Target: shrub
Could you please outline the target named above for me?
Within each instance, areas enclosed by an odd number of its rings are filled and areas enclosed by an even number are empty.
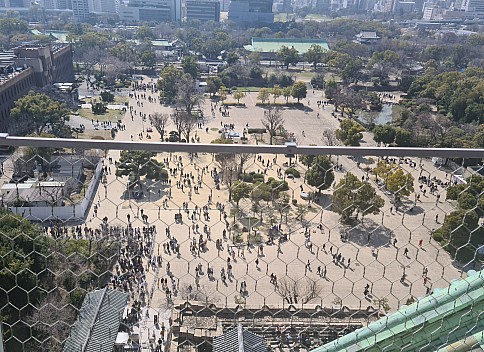
[[[443,231],[439,230],[441,229],[434,231],[432,234],[433,239],[439,243],[444,241],[445,240],[443,232]]]
[[[249,128],[248,131],[249,134],[260,134],[265,133],[267,132],[265,128]]]
[[[104,114],[107,110],[107,105],[101,102],[97,102],[92,104],[92,112],[97,115],[102,114]]]
[[[296,206],[297,206],[297,199],[293,199],[292,202],[293,205]]]
[[[272,177],[270,177],[267,182],[267,183],[274,191],[278,193],[280,192],[289,190],[288,183],[285,181],[281,181],[277,180]]]
[[[264,182],[265,176],[264,178],[264,174],[260,174],[258,173],[253,176],[253,182],[255,183],[260,182]]]
[[[237,232],[235,236],[234,241],[237,245],[238,244],[243,242],[243,234],[238,232]]]
[[[100,93],[101,97],[101,98],[103,102],[108,103],[112,103],[114,100],[114,94],[110,92],[105,91]]]
[[[253,176],[250,174],[248,174],[244,173],[239,176],[239,179],[244,182],[252,183],[253,181]]]
[[[229,102],[224,102],[224,104],[223,105],[227,107],[230,106],[238,106],[245,107],[246,105],[245,103]]]
[[[264,182],[264,174],[257,173],[253,172],[249,173],[245,173],[240,175],[240,180],[246,182],[251,183]]]
[[[165,180],[167,180],[169,178],[168,171],[165,169],[161,169],[160,172],[160,179]]]
[[[297,170],[293,168],[288,168],[285,172],[286,175],[289,175],[290,174],[294,176],[294,178],[300,178],[300,172]]]

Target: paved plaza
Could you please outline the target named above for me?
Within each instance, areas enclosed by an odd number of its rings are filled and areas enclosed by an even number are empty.
[[[283,307],[288,305],[277,291],[271,276],[275,275],[279,281],[286,277],[301,283],[308,277],[316,281],[321,290],[317,297],[308,303],[326,306],[346,306],[365,309],[377,298],[387,298],[390,309],[394,311],[404,304],[410,296],[421,297],[435,288],[448,286],[450,281],[463,275],[447,253],[430,237],[431,230],[440,226],[436,221],[436,216],[441,221],[454,208],[445,201],[445,190],[439,186],[440,200],[428,192],[420,198],[412,212],[396,211],[388,195],[379,192],[385,200],[385,205],[379,214],[366,216],[363,221],[350,226],[339,223],[339,215],[331,211],[331,191],[323,191],[321,204],[312,204],[303,221],[297,220],[293,205],[288,221],[282,220],[281,232],[288,235],[288,240],[282,243],[267,244],[268,210],[263,216],[263,224],[258,229],[263,240],[261,248],[256,244],[234,243],[231,230],[233,221],[226,184],[222,184],[218,190],[209,170],[221,168],[212,155],[200,153],[191,157],[182,153],[160,153],[156,159],[167,164],[166,169],[178,168],[201,184],[198,190],[176,187],[177,181],[182,181],[180,174],[170,175],[171,185],[147,182],[144,197],[138,200],[125,199],[127,177],[115,177],[115,165],[121,152],[111,150],[103,163],[112,171],[106,174],[106,186],[100,185],[86,221],[87,226],[97,228],[106,216],[110,225],[140,227],[155,226],[153,256],[161,256],[162,264],[158,268],[150,267],[145,257],[146,277],[145,290],[152,293],[145,307],[160,311],[162,320],[168,327],[167,294],[174,300],[181,299],[185,292],[198,290],[212,303],[222,306],[243,303],[249,306],[276,305]],[[324,100],[321,91],[308,90],[308,97],[302,101],[307,109],[285,109],[283,114],[287,131],[295,133],[298,145],[323,144],[322,133],[325,129],[336,130],[339,126],[338,119],[332,116],[333,106],[318,108],[317,100]],[[230,107],[228,117],[222,117],[217,107],[213,118],[208,97],[203,107],[205,121],[196,134],[202,144],[220,137],[219,129],[225,124],[234,124],[236,132],[243,132],[244,127],[262,127],[263,109],[255,106],[257,93],[249,93],[243,100],[247,107]],[[128,111],[122,120],[126,128],[117,133],[116,140],[147,140],[146,128],[150,126],[148,115],[154,112],[172,113],[171,107],[160,105],[157,100],[149,103],[148,96],[158,98],[158,92],[134,91],[135,96],[146,95],[143,99],[132,98],[128,104],[134,108],[133,119]],[[266,177],[278,178],[278,169],[285,170],[288,159],[283,155],[252,156],[247,163],[247,171],[266,171]],[[416,168],[404,163],[401,167],[415,177],[415,192],[421,190],[418,180],[420,174],[448,181],[450,170],[438,170],[429,159],[415,160]],[[360,167],[351,157],[332,157],[333,161],[341,165],[343,169],[335,171],[335,183],[349,170],[359,178],[367,176],[363,166],[369,158],[360,160]],[[289,188],[288,194],[300,204],[309,204],[301,196],[301,192],[315,191],[300,179],[288,180]],[[159,330],[151,328],[148,320],[140,325],[146,328],[141,332],[144,342],[155,331],[155,342],[159,337]],[[179,255],[167,250],[168,242],[174,238],[179,246]],[[363,146],[376,146],[369,133],[364,133]],[[246,214],[251,213],[251,203],[242,199],[240,207]],[[160,287],[160,280],[167,278],[170,293]],[[149,141],[159,141],[160,137],[154,128]],[[201,251],[198,246],[200,235],[207,244]],[[182,222],[175,222],[175,214],[182,212]],[[303,174],[306,168],[298,162],[296,168]],[[341,254],[341,259],[335,261],[332,254]],[[221,278],[221,269],[227,276],[225,283]],[[208,218],[202,214],[203,207],[207,207]],[[365,285],[369,285],[369,295],[364,295]],[[222,247],[216,248],[216,240],[221,240]],[[370,175],[369,180],[375,187],[374,176]],[[217,209],[217,204],[225,206],[224,211]],[[407,198],[412,202],[416,199],[413,194]],[[213,275],[206,274],[209,267],[213,270]],[[423,275],[424,268],[428,270],[427,279]],[[279,223],[279,214],[275,213],[276,222]],[[172,123],[166,130],[175,129]],[[146,114],[145,122],[139,114]],[[143,83],[152,83],[148,77]],[[229,261],[232,274],[228,274]],[[147,217],[147,221],[142,221],[142,215]],[[250,137],[248,143],[256,143]],[[346,240],[341,234],[349,234]]]

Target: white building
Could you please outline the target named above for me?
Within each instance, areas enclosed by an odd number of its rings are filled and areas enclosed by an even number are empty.
[[[462,4],[461,9],[466,12],[470,15],[474,14],[479,18],[484,18],[484,0],[463,0]]]
[[[121,5],[119,9],[120,19],[124,21],[133,22],[143,21],[166,22],[177,22],[181,21],[182,15],[182,0],[130,0],[128,4]]]

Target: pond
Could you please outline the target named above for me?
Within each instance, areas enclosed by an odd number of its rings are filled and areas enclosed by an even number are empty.
[[[373,119],[374,123],[378,125],[378,124],[382,125],[393,122],[392,121],[393,104],[383,104],[382,111],[362,112],[362,120],[364,121],[368,121],[371,120],[364,117],[365,116],[371,116]]]

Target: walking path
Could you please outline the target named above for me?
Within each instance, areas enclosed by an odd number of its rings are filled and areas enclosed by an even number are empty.
[[[412,213],[397,212],[388,197],[384,196],[386,202],[381,214],[366,216],[362,223],[343,227],[329,207],[314,206],[305,216],[309,229],[291,216],[288,223],[282,223],[282,232],[288,234],[288,241],[279,245],[248,246],[244,244],[234,248],[233,234],[228,231],[224,240],[223,233],[226,226],[223,212],[216,208],[217,203],[224,205],[228,223],[232,222],[226,184],[218,191],[209,171],[221,169],[211,155],[198,154],[191,160],[187,154],[159,154],[158,161],[168,160],[167,169],[183,169],[183,173],[193,176],[193,185],[200,181],[199,192],[176,186],[177,181],[184,182],[179,173],[170,176],[171,186],[147,182],[151,191],[145,191],[145,197],[137,201],[125,199],[127,177],[116,178],[114,162],[119,159],[120,151],[109,151],[105,164],[109,169],[106,187],[100,186],[94,200],[98,207],[96,216],[92,206],[86,222],[87,226],[98,227],[105,216],[109,224],[134,227],[155,226],[156,230],[153,240],[153,255],[162,257],[161,267],[150,269],[146,257],[144,261],[147,291],[153,293],[143,311],[140,326],[141,340],[145,342],[143,351],[148,351],[147,338],[155,333],[155,343],[159,338],[159,329],[154,329],[153,316],[157,311],[164,326],[169,327],[167,296],[176,299],[195,294],[203,296],[216,305],[232,305],[241,301],[251,306],[283,304],[283,300],[275,289],[271,274],[276,276],[279,283],[286,277],[296,281],[301,291],[307,277],[315,280],[321,288],[320,298],[311,301],[327,306],[341,304],[364,309],[373,303],[373,299],[386,297],[393,312],[411,296],[422,297],[432,288],[448,286],[449,282],[462,274],[439,244],[431,239],[430,231],[440,225],[435,222],[436,215],[443,221],[445,215],[453,209],[445,200],[445,191],[439,187],[440,200],[428,193],[420,199]],[[310,92],[304,102],[315,111],[284,110],[285,128],[294,133],[300,145],[323,144],[321,132],[325,129],[338,129],[339,121],[331,115],[332,107],[318,108],[316,101],[323,99],[320,91]],[[244,100],[247,108],[229,108],[230,117],[222,117],[217,108],[213,119],[208,100],[203,107],[206,121],[202,129],[196,130],[201,142],[207,143],[219,137],[219,125],[234,124],[236,131],[242,132],[244,126],[261,127],[262,109],[255,107],[256,94],[249,94]],[[157,97],[157,93],[139,92],[135,94],[146,94],[146,99],[130,99],[130,105],[136,110],[132,119],[128,110],[123,120],[126,127],[115,136],[117,140],[145,140],[149,123],[148,115],[156,111],[170,113],[169,108],[147,100],[148,96]],[[277,171],[287,159],[283,156],[264,155],[261,160],[254,156],[247,163],[247,170],[266,170],[268,177],[278,178]],[[416,169],[404,163],[403,168],[415,177],[415,191],[419,190],[418,176],[422,174],[446,180],[446,172],[435,168],[430,160],[416,160]],[[367,173],[348,157],[333,158],[343,169],[335,172],[337,181],[349,170],[361,179]],[[301,191],[312,191],[301,179],[289,181],[289,193],[301,204],[308,204],[300,196]],[[240,206],[245,213],[251,213],[251,204],[243,199]],[[160,279],[168,279],[169,292],[159,288]],[[179,255],[167,251],[171,239],[173,248],[179,245]],[[373,141],[365,134],[365,146],[375,145]],[[175,214],[182,212],[183,222],[175,222]],[[149,134],[153,141],[160,140],[157,131]],[[207,207],[210,220],[204,219],[202,208]],[[334,260],[332,253],[342,254],[340,260]],[[210,232],[210,239],[203,229],[206,224]],[[364,287],[370,285],[369,293],[365,296]],[[341,237],[341,233],[348,233],[348,241]],[[221,240],[222,247],[217,249],[216,240]],[[424,268],[428,269],[427,280],[423,276]],[[147,222],[142,222],[141,215],[149,217]],[[209,266],[213,271],[213,276],[207,274]],[[330,197],[323,196],[328,206]],[[277,223],[280,216],[276,213],[274,217]],[[143,107],[137,106],[137,101],[143,102]],[[146,122],[139,114],[146,114]],[[185,201],[189,210],[183,210]],[[112,158],[113,164],[108,163],[108,158]],[[405,273],[404,283],[400,281]],[[201,171],[207,166],[208,172]]]

